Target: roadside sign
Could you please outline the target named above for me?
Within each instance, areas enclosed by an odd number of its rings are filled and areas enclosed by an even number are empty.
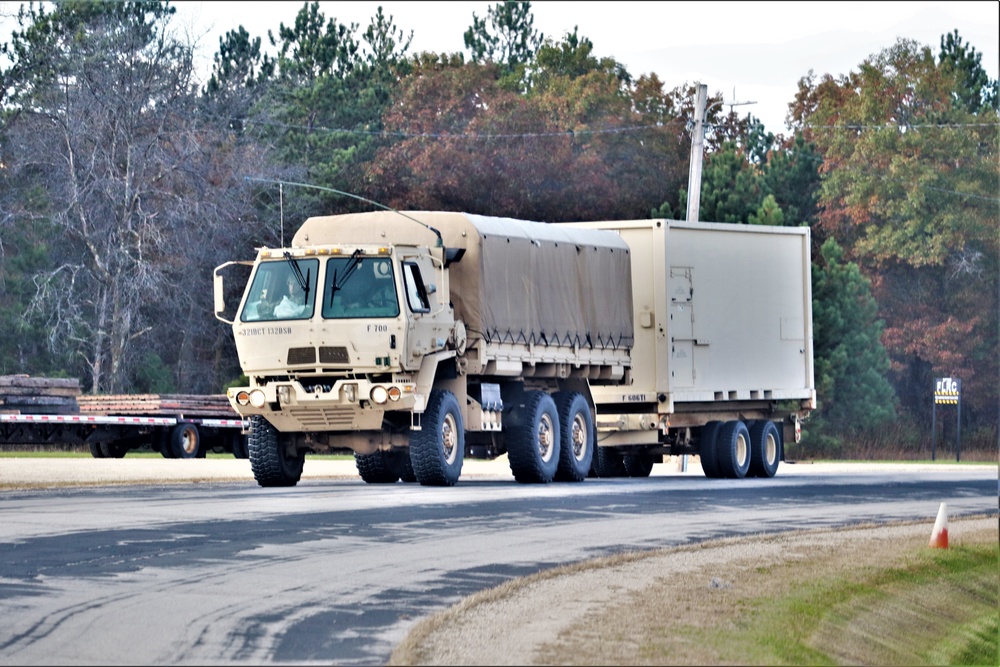
[[[936,460],[936,410],[938,405],[953,405],[957,406],[956,451],[956,461],[960,461],[961,441],[961,379],[947,377],[935,379],[934,396],[932,408],[932,460]]]

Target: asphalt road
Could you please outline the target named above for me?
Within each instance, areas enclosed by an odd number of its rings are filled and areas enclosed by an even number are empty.
[[[213,481],[221,476],[192,474],[200,483],[177,481],[151,484],[72,487],[0,491],[0,664],[381,664],[416,621],[484,588],[552,566],[608,554],[698,542],[711,538],[926,518],[929,531],[941,502],[947,502],[951,517],[998,512],[996,466],[828,465],[784,465],[773,480],[713,480],[658,470],[647,480],[588,480],[580,484],[517,485],[503,471],[473,475],[448,490],[410,485],[372,486],[346,475],[311,476],[292,489],[260,489],[249,480]],[[14,467],[0,459],[0,481]]]

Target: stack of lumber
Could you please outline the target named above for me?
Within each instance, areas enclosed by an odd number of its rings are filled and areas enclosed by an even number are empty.
[[[133,415],[203,417],[230,419],[238,417],[225,395],[160,394],[109,395],[85,395],[77,398],[81,413],[99,415]]]
[[[7,414],[75,414],[79,412],[78,399],[81,393],[79,379],[33,377],[25,375],[0,376],[0,413]]]

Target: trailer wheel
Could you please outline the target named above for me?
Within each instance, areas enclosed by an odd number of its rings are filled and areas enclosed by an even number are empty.
[[[128,450],[126,445],[116,442],[105,442],[100,444],[100,448],[103,453],[103,458],[123,458]]]
[[[516,481],[523,483],[549,483],[554,479],[560,460],[560,424],[559,415],[553,397],[544,391],[528,391],[523,394],[524,404],[516,409],[509,435],[505,439],[510,467]]]
[[[284,487],[296,485],[301,477],[305,455],[301,451],[289,457],[286,448],[289,437],[279,431],[262,416],[254,415],[251,419],[251,432],[249,438],[249,456],[254,477],[261,487]]]
[[[445,390],[433,390],[422,418],[422,430],[411,432],[409,448],[409,453],[416,480],[423,486],[452,486],[456,484],[460,476],[464,458],[465,441],[464,424],[460,407],[457,399],[452,392]]]
[[[595,473],[598,478],[618,478],[627,476],[627,472],[625,468],[623,455],[616,449],[612,447],[602,447],[598,446],[595,451],[593,468]]]
[[[180,423],[173,427],[170,434],[169,446],[172,454],[172,458],[189,459],[198,457],[200,446],[200,435],[197,426],[192,423]]]
[[[654,463],[653,456],[649,453],[644,451],[631,454],[626,454],[622,457],[624,468],[628,477],[639,478],[649,477],[651,473]]]
[[[93,458],[105,458],[105,454],[101,446],[101,443],[95,442],[89,442],[89,448]]]
[[[778,468],[780,460],[780,437],[777,426],[773,422],[766,420],[759,420],[749,429],[751,449],[749,476],[770,478],[774,476]]]
[[[720,476],[728,478],[745,478],[750,465],[751,453],[749,430],[742,421],[735,420],[724,423],[717,436],[716,451],[717,460]]]
[[[380,449],[370,454],[360,454],[355,451],[354,455],[357,469],[362,479],[368,484],[381,484],[394,483],[399,480],[399,475],[395,471],[388,453]]]
[[[709,478],[717,478],[722,477],[720,471],[718,462],[717,449],[718,433],[723,424],[721,421],[712,421],[701,427],[699,450],[699,456],[705,476]]]
[[[578,392],[558,392],[554,396],[559,417],[560,439],[559,463],[555,475],[555,480],[578,482],[586,479],[591,469],[594,453],[594,424],[589,405],[585,397]]]

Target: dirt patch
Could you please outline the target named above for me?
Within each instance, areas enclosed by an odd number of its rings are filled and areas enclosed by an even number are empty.
[[[390,665],[669,664],[774,664],[774,655],[748,655],[727,641],[727,637],[738,638],[745,612],[761,597],[782,596],[794,588],[851,570],[905,566],[915,551],[927,546],[932,525],[922,522],[717,541],[642,554],[624,555],[548,571],[471,596],[454,607],[418,624],[390,657]],[[951,522],[951,541],[956,545],[962,541],[996,543],[999,536],[996,516]],[[858,657],[845,645],[849,662]]]

